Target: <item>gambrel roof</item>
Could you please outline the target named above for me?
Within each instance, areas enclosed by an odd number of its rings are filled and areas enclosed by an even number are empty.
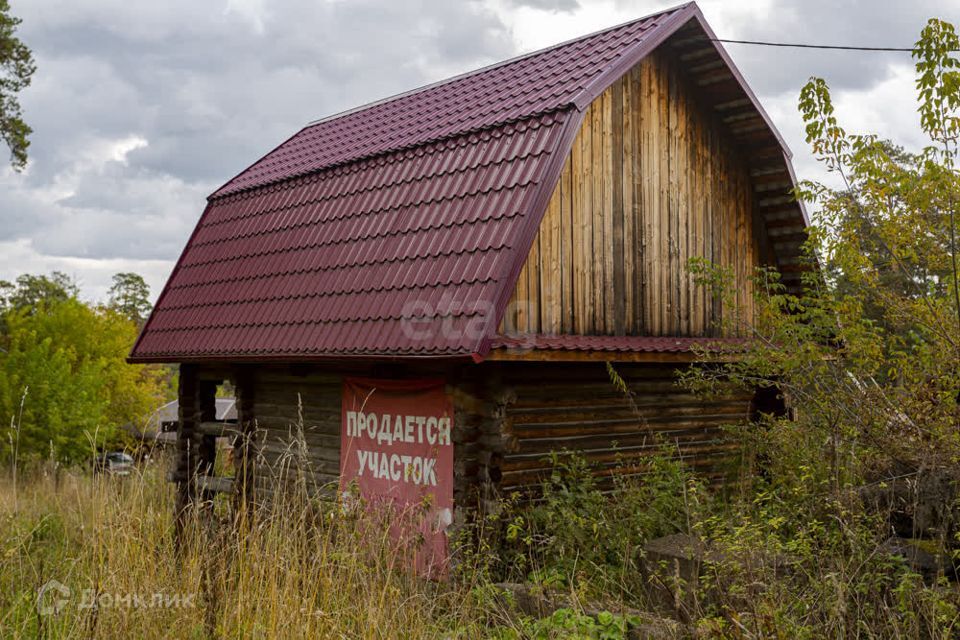
[[[804,226],[802,210],[785,195],[793,183],[787,148],[706,25],[696,4],[690,3],[310,124],[213,193],[131,355],[131,361],[250,360],[377,356],[483,357],[490,349],[503,308],[509,298],[587,105],[621,75],[669,38],[681,56],[690,55],[690,69],[702,69],[702,94],[724,119],[751,159],[761,207],[767,207],[770,238],[780,255],[793,256]]]

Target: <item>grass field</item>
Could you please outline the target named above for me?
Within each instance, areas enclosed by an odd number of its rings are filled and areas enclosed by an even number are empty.
[[[181,557],[172,553],[173,486],[163,480],[163,470],[155,463],[124,479],[69,472],[54,474],[38,472],[20,480],[16,489],[9,474],[0,485],[0,637],[102,638],[239,637],[393,638],[482,637],[475,621],[490,619],[494,612],[479,610],[470,584],[439,584],[422,581],[397,568],[386,537],[349,518],[339,517],[318,503],[294,496],[240,527],[202,526],[197,518],[190,525]],[[38,590],[53,579],[70,591],[49,587],[38,604]]]
[[[537,507],[504,511],[499,548],[474,535],[472,545],[458,549],[452,580],[424,581],[405,569],[404,553],[394,547],[387,529],[368,515],[291,490],[279,501],[232,519],[227,503],[189,517],[180,554],[174,553],[174,486],[165,480],[166,464],[154,461],[121,478],[40,466],[14,479],[9,467],[0,479],[0,638],[477,638],[520,639],[649,637],[637,631],[640,625],[656,624],[666,638],[952,638],[960,624],[960,594],[955,583],[942,576],[933,585],[882,550],[883,524],[856,514],[842,520],[821,517],[817,503],[805,498],[793,505],[754,498],[746,503],[726,502],[698,493],[696,482],[674,465],[608,497],[589,484],[589,470],[575,464],[569,478],[546,490]],[[644,541],[681,525],[711,545],[718,559],[678,623],[665,624],[655,615],[621,616],[607,613],[655,609],[637,564]],[[524,617],[496,585],[502,579],[523,582],[566,603],[554,616]]]

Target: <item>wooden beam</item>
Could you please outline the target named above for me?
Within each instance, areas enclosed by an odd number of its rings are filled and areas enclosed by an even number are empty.
[[[799,203],[793,202],[785,206],[769,208],[763,210],[763,213],[766,219],[770,220],[780,216],[786,215],[790,217],[798,216],[802,219]],[[802,222],[800,226],[804,226]]]
[[[703,360],[695,352],[640,352],[606,351],[539,350],[529,350],[493,349],[485,360],[495,361],[564,362],[627,362],[650,363],[691,363]]]
[[[201,492],[208,493],[233,493],[235,484],[233,477],[222,477],[202,475],[196,478],[197,487]]]
[[[254,410],[255,369],[243,366],[237,366],[233,373],[233,378],[236,396],[237,424],[241,435],[234,440],[233,462],[238,485],[235,495],[235,507],[239,510],[250,504],[255,497],[253,489],[255,481],[254,470],[254,459],[252,442],[256,428],[256,418]]]
[[[769,219],[765,220],[765,224],[768,229],[787,230],[799,232],[804,230],[805,226],[803,222],[795,217],[789,217],[771,220]],[[795,213],[795,211],[791,211],[790,213]]]
[[[762,173],[757,172],[751,175],[751,181],[757,185],[782,184],[790,184],[790,176],[784,167],[776,170],[769,170]]]
[[[761,183],[753,182],[753,190],[763,198],[763,194],[776,193],[788,193],[792,186],[789,181],[784,181],[780,182],[775,182]]]
[[[722,114],[736,112],[734,111],[743,107],[752,111],[754,108],[753,104],[747,96],[739,95],[734,98],[726,101],[715,102],[712,106],[714,110]]]
[[[197,371],[197,379],[200,381],[214,382],[218,384],[229,377],[230,368],[226,365],[206,365]]]
[[[680,60],[685,63],[688,63],[693,60],[700,60],[712,55],[715,56],[717,55],[716,49],[711,45],[699,49],[695,49],[682,53],[678,56]]]
[[[195,425],[195,431],[205,436],[219,437],[237,434],[241,431],[236,423],[220,421],[204,421]]]
[[[197,447],[198,456],[196,462],[198,466],[198,473],[202,475],[209,475],[214,467],[216,454],[216,446],[215,437],[203,433],[200,429],[201,425],[216,421],[216,391],[218,383],[217,379],[204,378],[202,369],[198,374],[198,379],[196,391],[197,395],[197,404],[199,411],[199,419],[193,430],[202,434]]]
[[[697,65],[689,66],[689,72],[695,76],[698,74],[710,71],[719,68],[724,67],[725,65],[724,61],[718,57],[717,59],[707,61],[707,62]]]
[[[775,245],[782,244],[801,243],[806,241],[808,236],[805,231],[801,231],[794,233],[786,233],[771,235],[771,240]]]
[[[703,73],[697,74],[694,79],[697,85],[702,87],[719,83],[726,82],[736,83],[736,78],[725,65],[714,70]]]
[[[723,122],[729,124],[751,120],[759,117],[756,110],[751,103],[748,103],[745,109],[735,110],[728,110],[720,117]]]

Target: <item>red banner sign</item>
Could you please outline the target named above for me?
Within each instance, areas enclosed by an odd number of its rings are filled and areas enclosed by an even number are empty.
[[[395,521],[408,523],[406,527],[394,527],[395,539],[410,541],[420,537],[422,542],[413,556],[417,573],[438,578],[445,574],[448,556],[447,527],[451,524],[453,515],[453,485],[452,402],[445,392],[443,380],[383,380],[347,378],[343,388],[340,467],[341,489],[345,490],[355,482],[362,497],[374,506],[388,505],[406,515]]]

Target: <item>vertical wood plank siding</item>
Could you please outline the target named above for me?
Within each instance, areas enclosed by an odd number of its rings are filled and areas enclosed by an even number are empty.
[[[737,285],[736,303],[746,315],[752,314],[751,274],[761,259],[754,226],[753,196],[748,167],[718,119],[698,102],[693,88],[667,53],[656,53],[645,59],[594,101],[587,111],[505,314],[501,331],[523,333],[621,335],[716,335],[715,325],[731,312],[695,283],[687,267],[689,258],[702,257],[734,272]]]

